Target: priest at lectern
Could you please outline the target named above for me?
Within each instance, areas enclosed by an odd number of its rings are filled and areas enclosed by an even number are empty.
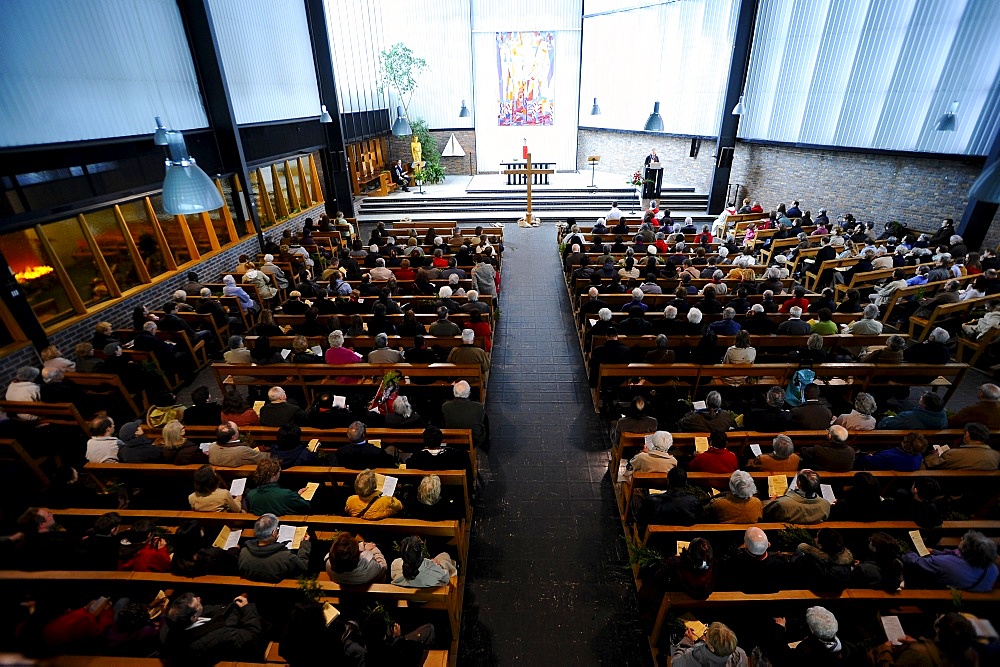
[[[659,198],[661,195],[662,177],[663,172],[654,147],[645,159],[644,180],[642,198],[646,199]]]

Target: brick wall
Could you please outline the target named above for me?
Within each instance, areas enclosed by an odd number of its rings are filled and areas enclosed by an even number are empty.
[[[968,190],[981,169],[962,161],[904,156],[893,156],[753,144],[738,142],[730,181],[741,185],[740,195],[760,201],[766,209],[798,198],[803,209],[816,213],[819,208],[827,208],[832,218],[849,211],[859,219],[884,223],[895,219],[917,229],[935,229],[942,218],[960,219],[966,206]],[[699,193],[709,192],[716,142],[704,139],[697,159],[688,157],[691,140],[640,132],[581,129],[579,133],[578,166],[585,166],[588,154],[601,154],[600,170],[628,175],[638,168],[651,147],[656,147],[665,170],[663,184],[694,186]],[[1000,225],[991,225],[983,247],[996,247],[1000,241]]]
[[[223,274],[234,269],[241,254],[253,255],[261,251],[256,236],[247,239],[194,266],[184,270],[178,275],[149,287],[53,334],[48,335],[50,343],[57,345],[67,358],[74,358],[73,349],[77,343],[90,340],[97,322],[108,321],[116,328],[132,328],[131,313],[136,306],[143,305],[156,309],[172,298],[172,293],[187,283],[186,271],[195,270],[203,282],[219,282]],[[16,369],[24,365],[38,365],[40,361],[34,348],[29,344],[26,348],[18,350],[0,360],[0,383],[3,387],[10,382]],[[322,203],[264,231],[268,238],[279,237],[286,228],[300,231],[305,217],[317,218],[324,211]]]
[[[453,175],[468,175],[470,170],[470,152],[473,174],[477,168],[476,139],[474,129],[454,130],[457,140],[465,152],[466,156],[456,157],[442,157],[440,162],[446,174]],[[397,137],[390,135],[389,142],[389,155],[390,165],[398,159],[402,159],[405,165],[413,161],[410,146],[410,137]],[[443,151],[452,133],[451,131],[438,131],[432,130],[430,133],[437,143],[438,152]]]
[[[618,173],[628,176],[643,167],[644,160],[652,148],[656,148],[663,169],[663,185],[694,186],[699,193],[706,193],[710,187],[715,147],[715,141],[703,140],[697,159],[689,157],[691,139],[672,137],[643,132],[580,129],[579,134],[577,160],[577,169],[589,171],[587,157],[594,154],[602,156],[598,167],[600,171]]]

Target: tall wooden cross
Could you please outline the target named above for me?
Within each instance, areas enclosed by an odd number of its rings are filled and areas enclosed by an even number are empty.
[[[525,175],[526,179],[527,192],[526,193],[526,209],[525,222],[529,225],[533,224],[532,209],[532,183],[534,174],[552,174],[556,171],[552,169],[539,169],[533,168],[532,163],[531,154],[527,153],[526,164],[523,168],[511,169],[507,169],[502,172],[504,174]]]

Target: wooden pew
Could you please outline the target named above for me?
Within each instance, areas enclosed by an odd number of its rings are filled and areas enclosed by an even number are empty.
[[[0,411],[5,412],[12,419],[17,415],[22,414],[31,415],[39,418],[32,423],[39,425],[47,424],[79,427],[89,438],[89,425],[72,403],[65,403],[19,402],[2,400],[0,404]]]
[[[892,300],[887,307],[881,318],[882,323],[888,323],[896,305],[917,297],[918,294],[924,296],[930,296],[936,293],[947,284],[950,280],[929,282],[922,285],[915,285],[900,289],[895,292]],[[975,275],[970,275],[955,279],[961,284],[965,284],[972,281]]]
[[[987,305],[987,303],[995,299],[995,295],[991,295],[958,302],[938,305],[928,318],[913,316],[909,317],[909,334],[918,342],[923,342],[933,329],[944,324],[949,324],[953,326],[956,320],[960,323],[968,318],[968,313],[974,308]],[[919,330],[919,336],[914,335],[914,330]]]
[[[84,393],[90,397],[106,397],[107,401],[112,403],[119,402],[130,410],[133,415],[143,414],[148,406],[147,392],[143,390],[137,395],[143,407],[136,403],[133,397],[118,375],[99,373],[73,373],[67,375],[67,378],[77,385],[84,388]]]

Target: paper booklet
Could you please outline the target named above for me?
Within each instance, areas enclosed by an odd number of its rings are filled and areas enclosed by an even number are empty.
[[[234,498],[240,496],[244,494],[247,481],[247,478],[239,478],[232,481],[230,489],[230,493]]]
[[[322,609],[325,623],[328,626],[335,620],[340,616],[340,612],[328,602],[324,604]]]
[[[761,448],[759,444],[750,444],[750,448],[754,456],[759,458],[762,454]]]
[[[300,496],[308,501],[312,501],[314,496],[320,485],[314,482],[306,483],[305,489]]]
[[[290,550],[294,550],[299,548],[307,530],[307,526],[301,526],[281,525],[279,528],[279,533],[277,541],[286,543],[286,548]]]
[[[930,553],[925,544],[919,530],[909,531],[909,535],[919,556],[923,557],[929,555]]]
[[[701,437],[694,437],[695,445],[695,449],[696,453],[701,453],[707,451],[709,447],[709,439],[706,437],[701,436]]]
[[[781,496],[785,494],[788,488],[788,481],[786,476],[782,475],[773,475],[768,477],[768,493],[769,497]]]
[[[384,481],[382,487],[382,496],[392,497],[393,496],[398,482],[398,478],[390,476],[385,476]]]
[[[240,529],[232,530],[224,525],[212,546],[215,547],[226,550],[238,546],[242,533]]]
[[[890,615],[892,616],[880,616],[880,620],[886,635],[887,640],[896,646],[901,645],[903,638],[906,634],[902,627],[898,616]]]
[[[315,438],[310,440],[307,445],[307,449],[311,452],[315,452],[318,450],[320,443],[319,439]]]

